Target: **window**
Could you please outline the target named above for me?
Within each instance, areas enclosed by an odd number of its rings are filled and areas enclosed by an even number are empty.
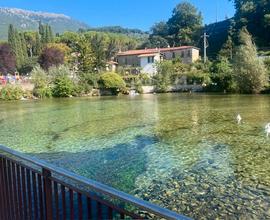
[[[176,58],[175,51],[174,53],[173,51],[172,56],[173,59]]]
[[[125,59],[125,65],[129,64],[128,63],[128,59],[126,57]]]
[[[181,53],[181,57],[184,58],[185,54],[183,50]]]
[[[154,63],[154,57],[152,56],[153,57],[148,57],[148,63]]]
[[[191,51],[189,49],[188,52],[187,56],[190,57],[191,57]]]

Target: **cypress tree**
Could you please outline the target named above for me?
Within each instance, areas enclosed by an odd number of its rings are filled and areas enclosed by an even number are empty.
[[[43,25],[40,21],[39,24],[39,33],[41,37],[41,42],[43,45],[47,43],[47,25]]]
[[[8,38],[9,45],[10,45],[13,52],[16,57],[16,67],[19,68],[21,66],[22,62],[22,53],[21,48],[20,37],[16,29],[15,29],[13,25],[9,25]]]
[[[48,25],[45,25],[44,28],[44,40],[43,38],[44,42],[43,40],[44,44],[46,44],[50,42],[50,41],[49,37],[50,38],[49,34],[49,30]]]
[[[218,59],[221,60],[224,58],[226,58],[228,60],[232,60],[233,56],[233,44],[232,37],[229,35],[227,40],[223,45],[220,51],[219,50]]]
[[[22,66],[24,62],[24,55],[23,55],[24,53],[22,44],[22,40],[20,35],[17,31],[16,29],[16,52],[17,66],[16,64],[18,70]]]
[[[42,37],[44,34],[44,27],[41,22],[40,20],[39,23],[39,33]]]
[[[19,70],[24,63],[28,56],[27,52],[27,48],[26,41],[23,34],[18,33],[18,32],[14,26],[12,25],[9,26],[8,37],[8,42],[11,47],[12,51],[16,57],[16,66]]]
[[[52,43],[54,40],[53,32],[51,27],[52,26],[48,25],[48,32],[49,42],[47,43]]]
[[[21,46],[23,61],[24,60],[28,57],[27,49],[27,45],[24,34],[21,33],[20,35],[19,33]]]
[[[36,32],[35,35],[35,44],[33,50],[33,52],[35,56],[39,56],[41,52],[42,48],[40,37],[39,33]]]
[[[8,34],[8,42],[11,47],[12,50],[15,55],[16,53],[16,35],[14,26],[11,24],[9,25]]]

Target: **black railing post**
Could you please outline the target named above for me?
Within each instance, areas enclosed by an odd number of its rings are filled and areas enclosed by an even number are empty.
[[[4,191],[4,185],[2,177],[3,170],[4,168],[2,164],[2,159],[0,156],[0,219],[4,219],[5,217],[5,212],[4,201],[5,203],[4,199],[4,195],[3,197]]]
[[[42,175],[44,179],[44,190],[45,206],[46,220],[51,220],[53,219],[53,215],[52,198],[52,181],[50,179],[51,175],[51,171],[48,170],[43,168],[42,171]]]

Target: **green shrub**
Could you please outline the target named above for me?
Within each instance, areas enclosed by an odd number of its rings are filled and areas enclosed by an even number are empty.
[[[48,98],[52,96],[51,85],[50,87],[51,80],[47,73],[44,70],[38,66],[34,68],[31,73],[32,83],[33,81],[34,85],[33,95],[39,98],[44,98],[48,97]]]
[[[55,97],[71,97],[74,91],[74,84],[71,78],[70,78],[72,74],[71,73],[70,69],[66,66],[62,65],[61,66],[55,67],[51,67],[48,72],[49,72],[49,74],[52,79],[52,85],[53,83],[52,90],[52,95]]]
[[[98,86],[99,75],[95,73],[80,73],[79,77],[78,86],[79,87],[81,88],[83,93],[86,94],[90,93],[91,92],[93,88],[97,88]]]
[[[173,62],[171,61],[167,61],[166,59],[166,61],[159,63],[156,64],[157,69],[157,73],[153,78],[156,92],[165,92],[167,91],[169,86],[172,84],[172,79],[171,81],[172,76],[175,72],[175,67]]]
[[[23,97],[24,93],[21,87],[18,86],[8,85],[4,87],[0,90],[0,99],[5,100],[19,100]]]
[[[53,90],[53,96],[56,97],[68,97],[72,96],[72,95],[74,91],[74,85],[72,81],[68,76],[62,75],[63,76],[59,76],[55,77],[54,81],[52,82],[54,83]]]
[[[59,65],[61,66],[54,66],[50,68],[49,67],[48,74],[52,79],[53,79],[60,76],[71,76],[72,74],[68,66],[64,65]]]
[[[142,84],[141,80],[137,80],[135,83],[135,88],[137,92],[142,94],[143,92],[143,87],[142,89],[143,84]]]
[[[110,72],[106,72],[108,73],[103,73],[100,78],[99,83],[100,87],[104,89],[110,89],[113,93],[117,93],[122,90],[126,87],[126,85],[124,81],[121,76],[116,73]]]
[[[19,70],[18,68],[18,72],[22,75],[26,75],[32,72],[32,71],[35,67],[37,64],[37,57],[30,57],[26,58],[24,62],[21,66]]]
[[[49,87],[35,87],[33,91],[33,94],[34,96],[42,99],[43,98],[48,98],[52,97],[52,89]]]
[[[223,91],[230,92],[237,92],[237,84],[235,80],[234,81],[232,65],[229,61],[230,60],[221,57],[220,59],[213,63],[211,77],[211,79],[213,83],[208,86],[207,89],[207,90],[215,92],[225,92]]]
[[[84,95],[85,94],[91,93],[89,92],[93,89],[85,88],[89,86],[88,85],[74,84],[72,95],[73,96],[79,97]],[[85,91],[90,91],[88,92]]]

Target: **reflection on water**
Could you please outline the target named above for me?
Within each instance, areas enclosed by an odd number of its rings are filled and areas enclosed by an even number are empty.
[[[270,121],[270,96],[233,96],[170,94],[167,95],[149,95],[133,97],[113,97],[89,99],[66,99],[32,102],[22,102],[0,103],[0,143],[21,151],[49,161],[85,176],[92,178],[163,206],[195,218],[206,218],[265,219],[270,217],[270,139],[265,138],[264,125]],[[239,112],[243,119],[243,124],[237,125],[235,118]]]

